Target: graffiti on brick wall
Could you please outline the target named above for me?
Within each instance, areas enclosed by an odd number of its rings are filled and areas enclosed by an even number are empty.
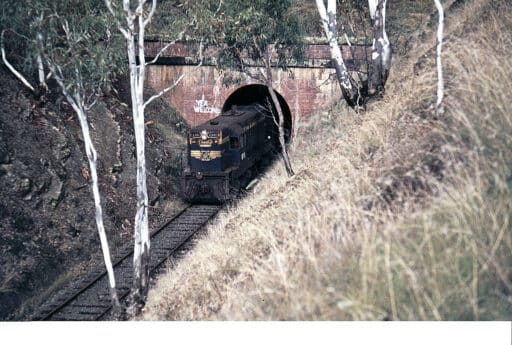
[[[196,113],[209,114],[219,114],[221,110],[219,109],[221,108],[213,107],[208,105],[208,100],[205,99],[204,94],[200,100],[196,100],[196,105],[194,106],[194,110]]]

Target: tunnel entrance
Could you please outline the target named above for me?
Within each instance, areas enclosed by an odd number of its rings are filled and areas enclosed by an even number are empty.
[[[249,105],[255,103],[261,104],[263,106],[272,105],[272,112],[277,121],[278,116],[275,107],[272,102],[270,94],[266,86],[259,84],[253,84],[251,85],[244,86],[238,89],[229,96],[222,107],[222,113],[231,109],[235,105]],[[284,119],[285,141],[289,143],[292,131],[292,121],[290,109],[284,98],[276,91],[275,91],[283,113]]]

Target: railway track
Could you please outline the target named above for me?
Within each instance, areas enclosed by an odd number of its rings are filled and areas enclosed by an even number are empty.
[[[40,307],[38,311],[31,319],[35,320],[60,321],[83,321],[108,320],[113,318],[112,312],[107,273],[103,265],[92,271],[81,279],[69,285]],[[192,205],[182,211],[151,234],[151,251],[150,272],[155,273],[168,259],[178,256],[190,246],[190,238],[199,230],[221,209],[221,205]],[[129,245],[119,252],[113,259],[118,294],[122,304],[128,297],[133,280],[133,246]]]

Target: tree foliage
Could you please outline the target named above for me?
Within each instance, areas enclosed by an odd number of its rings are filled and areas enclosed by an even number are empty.
[[[85,90],[96,90],[110,88],[112,82],[120,72],[121,47],[119,38],[112,34],[113,26],[106,14],[106,8],[101,0],[74,1],[70,0],[20,0],[16,6],[4,6],[0,22],[2,28],[7,30],[6,43],[8,52],[29,76],[33,75],[38,67],[36,62],[38,57],[43,53],[46,58],[45,64],[50,61],[59,66],[69,88],[76,87],[74,80],[78,79]]]
[[[151,24],[147,28],[146,39],[159,38],[163,38],[168,41],[180,38],[187,41],[197,41],[201,40],[205,45],[214,44],[219,44],[221,36],[218,34],[222,32],[222,12],[224,8],[224,2],[212,0],[175,0],[173,1],[163,1],[158,4],[158,9],[155,13]]]
[[[254,60],[264,59],[264,53],[268,45],[274,45],[277,55],[277,63],[279,67],[286,68],[286,62],[293,58],[301,58],[303,33],[297,16],[290,13],[292,1],[288,0],[281,1],[277,0],[266,1],[258,0],[249,2],[237,0],[226,0],[224,5],[223,22],[221,37],[226,47],[219,59],[219,67],[227,66],[242,69],[244,65],[244,57]]]

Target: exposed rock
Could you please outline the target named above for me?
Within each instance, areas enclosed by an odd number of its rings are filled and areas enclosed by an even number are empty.
[[[48,203],[54,206],[55,207],[58,203],[61,198],[63,189],[63,183],[57,175],[52,173],[52,176],[49,188],[48,187],[48,191],[44,196]]]
[[[31,94],[23,92],[17,80],[0,67],[0,78],[3,82],[0,103],[0,237],[0,320],[22,318],[35,307],[46,289],[57,281],[62,283],[74,275],[63,275],[70,270],[77,270],[93,261],[101,262],[102,257],[94,217],[94,207],[90,185],[89,168],[85,154],[81,131],[77,118],[70,107],[64,103],[57,106],[50,101],[43,104],[36,102]],[[98,154],[98,172],[106,229],[112,249],[132,238],[135,203],[135,154],[133,128],[130,109],[115,99],[102,99],[89,113],[93,141]],[[151,136],[146,145],[149,197],[154,202],[150,212],[150,227],[155,227],[163,221],[163,211],[175,197],[177,175],[167,175],[162,167],[171,163],[161,157],[168,157],[170,150],[180,150],[184,148],[184,139],[168,128],[165,106],[147,109],[147,113],[156,124],[147,130]],[[51,90],[49,99],[58,99],[58,90]],[[18,311],[24,302],[23,312]],[[175,136],[169,139],[168,132]]]

